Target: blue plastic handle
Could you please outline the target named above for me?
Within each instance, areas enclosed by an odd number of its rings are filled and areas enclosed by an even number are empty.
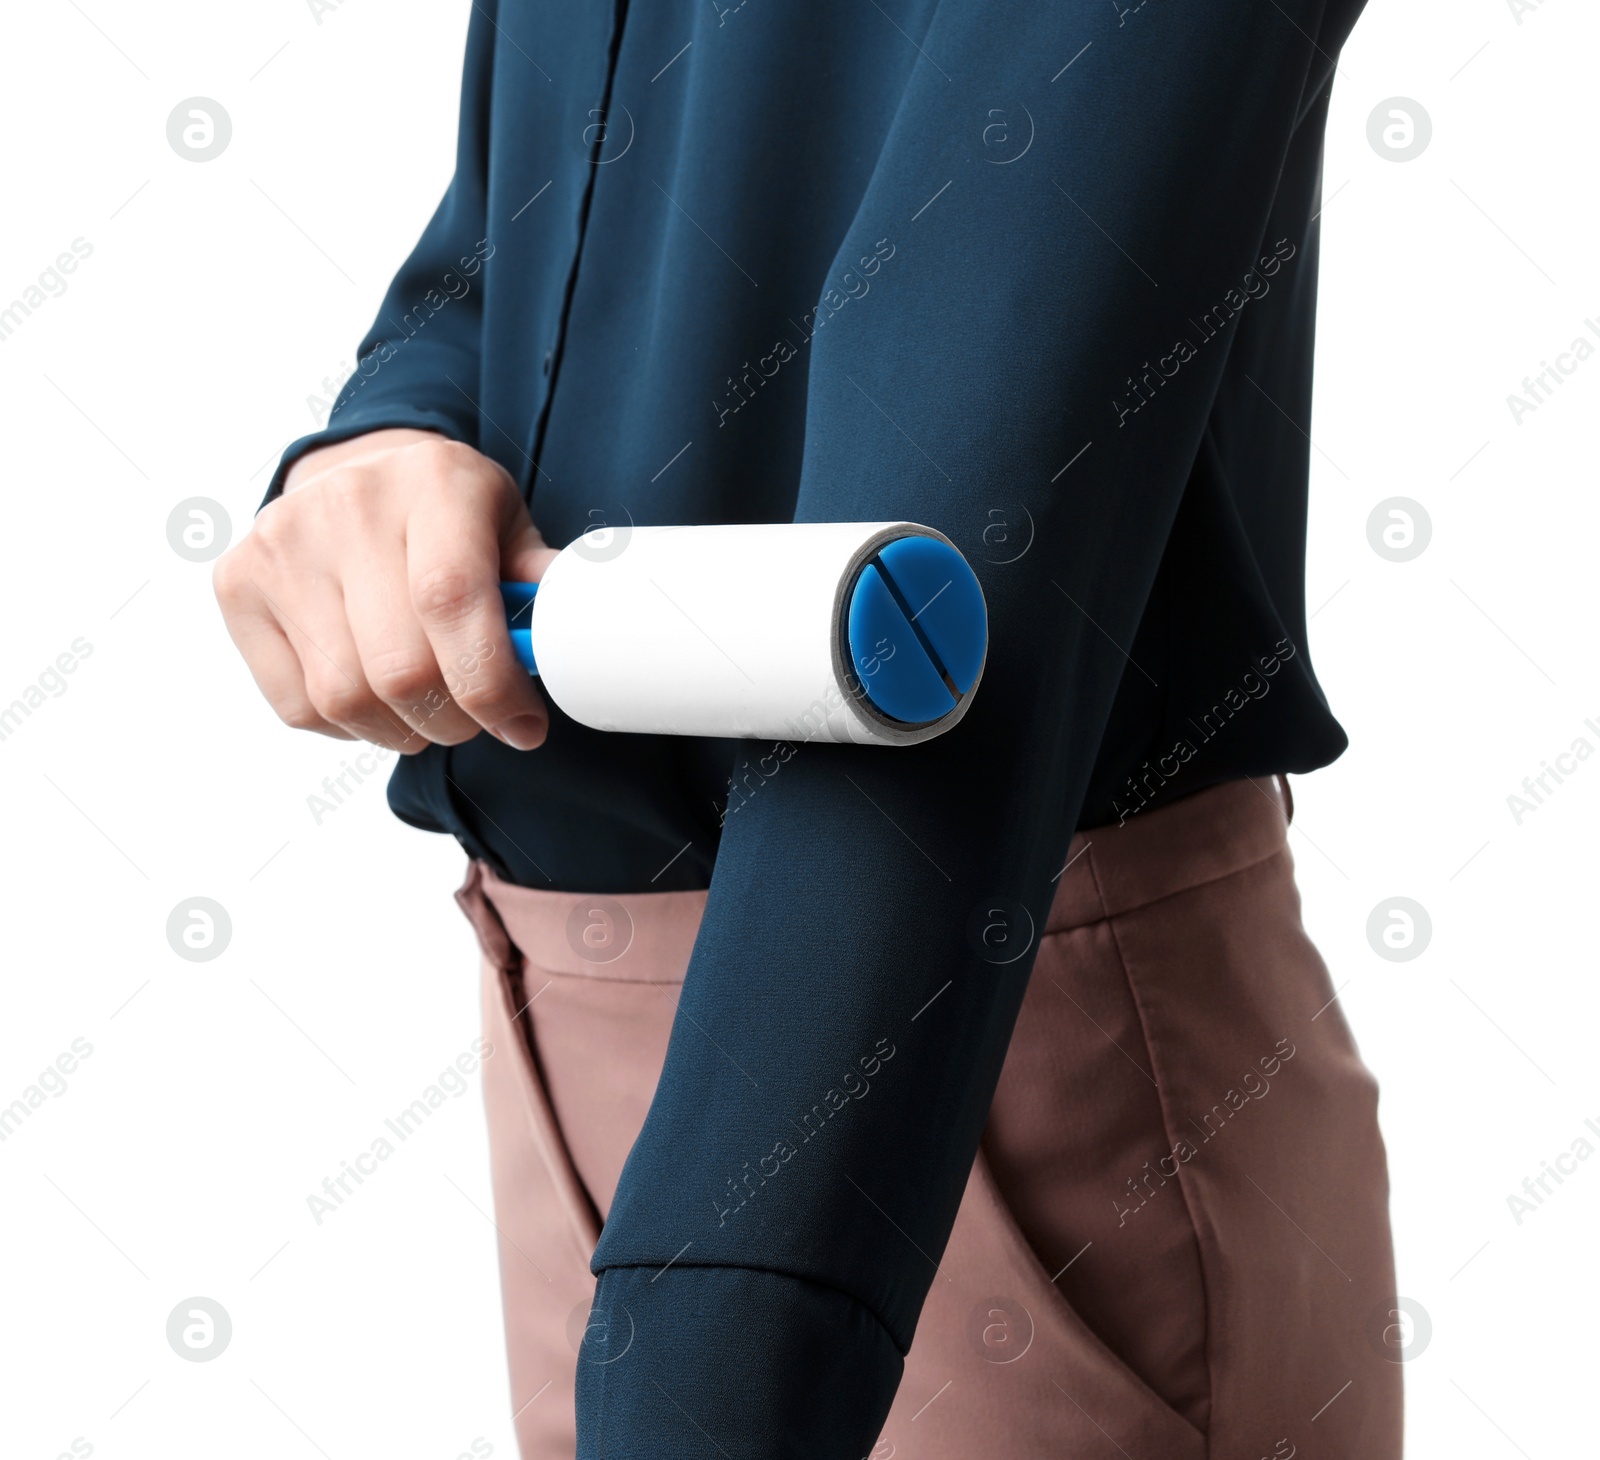
[[[539,586],[534,583],[501,582],[500,590],[506,613],[511,642],[516,657],[530,675],[537,675],[538,671],[531,643],[531,611]]]

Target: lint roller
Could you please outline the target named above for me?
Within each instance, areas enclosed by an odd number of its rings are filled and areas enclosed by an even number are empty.
[[[980,584],[959,549],[934,529],[908,522],[599,527],[561,550],[538,584],[501,584],[515,653],[565,715],[602,731],[889,745],[917,744],[951,729],[964,715],[981,677],[987,651],[987,616]]]

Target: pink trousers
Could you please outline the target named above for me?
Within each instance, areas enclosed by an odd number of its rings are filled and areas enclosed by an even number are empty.
[[[1285,781],[1239,780],[1073,839],[978,1156],[873,1460],[1053,1460],[1081,1456],[1109,1460],[1393,1460],[1401,1454],[1401,1376],[1390,1338],[1395,1299],[1385,1154],[1376,1119],[1377,1086],[1359,1057],[1325,966],[1302,928],[1286,829],[1292,810]],[[523,1460],[557,1460],[574,1455],[573,1381],[594,1285],[586,1264],[654,1091],[706,895],[681,891],[604,899],[515,888],[474,864],[458,897],[483,946],[486,1095],[515,1422]]]

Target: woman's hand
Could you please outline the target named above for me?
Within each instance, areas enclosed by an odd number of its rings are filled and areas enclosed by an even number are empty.
[[[286,724],[343,739],[359,738],[410,754],[430,743],[458,744],[486,729],[517,749],[536,748],[548,732],[548,713],[529,676],[512,654],[498,582],[537,581],[557,553],[544,545],[508,472],[478,451],[426,430],[385,429],[310,452],[290,469],[283,496],[261,511],[249,536],[217,561],[213,584],[230,633],[264,696]]]

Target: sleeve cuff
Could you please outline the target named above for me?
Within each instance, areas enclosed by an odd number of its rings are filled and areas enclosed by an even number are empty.
[[[860,1460],[873,1449],[900,1382],[904,1360],[883,1325],[863,1304],[837,1290],[768,1270],[687,1267],[609,1269],[602,1273],[579,1358],[577,1378],[578,1460],[832,1460]]]
[[[369,372],[359,368],[341,390],[325,427],[294,441],[284,450],[261,504],[262,508],[281,495],[284,479],[292,466],[309,451],[381,429],[406,428],[435,431],[457,441],[477,446],[478,408],[468,390],[477,387],[478,357],[444,344],[418,341],[382,362],[374,353],[363,358],[376,364]]]

